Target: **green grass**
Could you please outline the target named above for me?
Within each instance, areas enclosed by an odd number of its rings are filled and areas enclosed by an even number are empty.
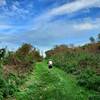
[[[38,63],[37,63],[35,68],[33,72],[32,71],[31,75],[27,76],[27,80],[24,85],[20,87],[20,92],[15,93],[15,96],[16,100],[88,100],[88,97],[93,94],[93,93],[86,90],[85,89],[78,86],[76,81],[74,77],[57,68],[53,67],[52,69],[48,69],[48,67],[45,61],[44,62]]]

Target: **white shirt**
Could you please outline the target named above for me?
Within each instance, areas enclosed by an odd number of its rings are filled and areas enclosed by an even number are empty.
[[[49,65],[52,65],[54,63],[51,61],[49,61]]]

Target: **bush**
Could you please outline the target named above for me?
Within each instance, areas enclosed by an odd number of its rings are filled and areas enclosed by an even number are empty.
[[[34,66],[35,62],[40,61],[42,60],[42,56],[41,58],[39,51],[32,47],[32,45],[24,43],[19,49],[18,47],[18,50],[14,52],[8,51],[8,52],[5,56],[4,58],[5,51],[3,55],[0,51],[1,54],[0,59],[0,100],[1,100],[9,96],[15,95],[13,94],[19,91],[18,86],[22,85],[25,81],[26,78],[25,78],[28,73],[33,70],[33,64]],[[2,65],[6,65],[4,67],[4,69]]]
[[[25,43],[19,48],[17,48],[19,49],[15,51],[17,52],[11,52],[9,51],[4,61],[4,64],[9,66],[13,66],[16,68],[13,68],[13,70],[17,70],[18,74],[21,74],[29,72],[33,69],[33,64],[34,66],[35,62],[40,61],[42,61],[42,56],[40,56],[40,54],[38,50],[32,47],[32,45]]]
[[[3,100],[3,94],[0,90],[0,100]]]
[[[9,74],[10,75],[6,78],[4,78],[1,72],[0,75],[0,100],[1,100],[6,97],[10,95],[12,95],[17,91],[18,91],[17,85],[16,82],[16,78],[13,76],[15,75]],[[2,69],[1,68],[1,70],[2,70]]]
[[[100,100],[100,95],[98,94],[99,95],[95,95],[89,96],[89,100]]]
[[[100,92],[100,85],[99,87],[100,83],[100,54],[98,53],[92,53],[80,50],[79,49],[79,52],[77,48],[75,52],[74,48],[73,51],[71,48],[69,51],[64,49],[62,49],[66,51],[62,51],[60,48],[60,51],[56,49],[52,49],[51,52],[49,49],[49,52],[47,52],[47,57],[51,59],[53,60],[54,66],[55,66],[63,70],[68,73],[70,73],[76,75],[77,75],[78,79],[77,77],[78,83],[81,86],[87,87],[85,88],[93,90],[98,91]],[[48,57],[49,56],[50,54],[50,57]]]
[[[93,70],[89,69],[86,69],[82,72],[81,73],[78,77],[78,84],[81,86],[83,86],[89,89],[94,90],[100,92],[100,76],[97,76],[95,72]]]
[[[18,90],[17,87],[17,86],[14,80],[12,82],[12,78],[10,77],[9,77],[6,79],[2,77],[0,77],[0,94],[1,92],[3,97],[8,97],[6,96],[12,95]]]

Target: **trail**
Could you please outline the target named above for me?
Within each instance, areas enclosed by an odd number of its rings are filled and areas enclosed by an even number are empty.
[[[39,62],[41,63],[37,63],[35,68],[33,72],[32,71],[31,75],[27,76],[27,80],[23,86],[21,88],[19,93],[18,91],[15,95],[16,99],[19,100],[88,100],[89,93],[85,90],[77,85],[75,78],[74,78],[70,75],[67,74],[63,71],[57,68],[53,67],[52,69],[48,69],[48,67],[46,63],[47,62]]]

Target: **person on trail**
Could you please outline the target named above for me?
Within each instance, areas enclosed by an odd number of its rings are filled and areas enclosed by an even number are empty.
[[[0,59],[1,61],[4,57],[6,52],[5,48],[1,49],[0,50]]]
[[[52,60],[49,60],[48,64],[48,68],[51,69],[53,65],[53,64]]]

